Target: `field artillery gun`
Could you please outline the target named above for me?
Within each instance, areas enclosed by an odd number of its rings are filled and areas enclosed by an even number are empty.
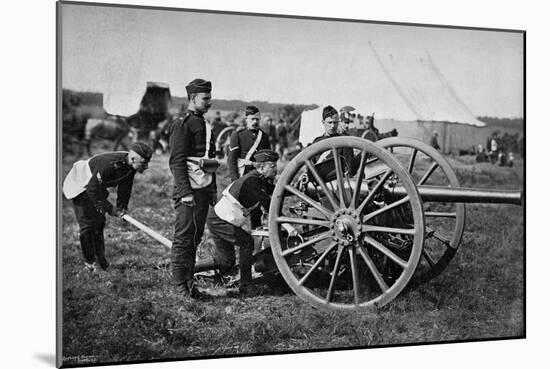
[[[260,241],[269,239],[255,254],[255,271],[263,273],[276,272],[281,274],[288,286],[305,301],[322,310],[376,309],[389,303],[405,289],[434,278],[443,271],[457,252],[465,226],[465,203],[493,203],[521,205],[523,196],[521,191],[461,188],[456,174],[441,154],[431,147],[414,139],[393,137],[374,142],[350,136],[326,139],[308,147],[286,165],[277,182],[272,198],[266,230],[253,230],[252,235]],[[170,248],[171,242],[125,214],[125,219]],[[298,236],[289,238],[284,223],[290,224],[297,230]],[[345,150],[352,153],[353,162],[346,161]]]
[[[295,157],[285,168],[277,182],[269,211],[269,248],[277,268],[288,285],[297,295],[309,303],[324,310],[374,309],[388,304],[406,288],[433,278],[443,271],[455,254],[460,244],[465,225],[465,203],[496,203],[521,205],[523,192],[461,188],[456,175],[446,160],[435,150],[422,142],[405,138],[389,138],[373,143],[357,137],[338,137],[325,140],[310,146]],[[299,237],[287,237],[283,223],[292,224],[298,231]],[[353,163],[346,162],[343,150],[353,150]],[[259,267],[270,264],[265,257]],[[324,162],[319,162],[319,157],[324,157]]]

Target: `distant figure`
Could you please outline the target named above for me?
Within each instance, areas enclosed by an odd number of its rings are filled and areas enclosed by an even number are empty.
[[[495,164],[497,161],[499,152],[498,137],[498,133],[494,132],[491,137],[489,143],[489,156],[492,164]]]
[[[285,151],[288,146],[288,140],[287,135],[288,131],[286,123],[281,119],[280,118],[279,122],[276,127],[277,139],[277,146],[276,150],[281,158],[282,157],[283,157]]]
[[[268,135],[268,137],[271,147],[272,151],[276,149],[277,141],[278,141],[276,128],[273,124],[273,118],[270,116],[266,116],[264,120],[262,125],[260,127],[262,131]]]
[[[435,149],[439,151],[440,151],[441,148],[438,142],[439,134],[437,131],[434,131],[430,141],[430,145]]]

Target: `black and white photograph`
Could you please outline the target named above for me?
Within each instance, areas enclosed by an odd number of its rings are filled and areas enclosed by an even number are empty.
[[[404,346],[526,339],[526,29],[398,22],[394,20],[252,13],[211,9],[181,8],[61,1],[56,3],[57,59],[57,365],[62,367],[231,358],[237,362],[247,356],[383,348],[389,350]]]

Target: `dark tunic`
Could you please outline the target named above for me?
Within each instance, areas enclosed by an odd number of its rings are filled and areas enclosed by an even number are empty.
[[[248,153],[254,144],[255,141],[260,130],[253,130],[246,129],[233,132],[230,138],[228,161],[229,171],[231,180],[234,181],[240,177],[238,169],[238,159],[245,159]],[[256,150],[269,149],[271,148],[268,135],[263,131],[262,137]],[[252,165],[245,168],[245,173],[246,173],[253,169]],[[254,161],[253,154],[249,160]]]
[[[116,206],[120,209],[127,209],[131,193],[134,177],[136,172],[127,162],[128,152],[110,152],[93,156],[89,161],[90,169],[92,176],[86,188],[86,193],[94,205],[97,211],[102,214],[111,211],[113,206],[107,199],[109,193],[107,187],[117,187],[117,195]]]
[[[174,177],[174,186],[173,199],[177,202],[183,197],[193,193],[188,176],[187,161],[187,157],[204,157],[206,148],[206,122],[202,114],[191,110],[187,110],[183,117],[179,117],[171,126],[170,139],[170,151],[169,166]],[[209,158],[215,158],[215,138],[213,133],[210,138],[210,145],[208,155]],[[207,187],[210,192],[216,192],[216,181],[214,176],[211,184]]]
[[[344,158],[344,164],[348,170],[350,176],[356,175],[355,174],[359,165],[359,161],[354,159],[354,153],[352,148],[342,148],[338,150],[339,155]],[[313,144],[317,143],[326,139],[334,137],[349,136],[345,133],[341,133],[343,134],[338,134],[330,136],[325,134],[314,139],[312,143]],[[319,156],[313,158],[312,162],[316,165],[319,158]],[[332,158],[332,154],[329,154],[325,160]]]

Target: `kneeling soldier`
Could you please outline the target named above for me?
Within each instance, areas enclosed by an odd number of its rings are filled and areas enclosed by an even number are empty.
[[[254,156],[256,169],[249,172],[229,185],[223,192],[222,197],[208,216],[207,225],[214,238],[216,248],[213,256],[198,261],[195,266],[195,272],[215,269],[219,269],[223,272],[231,268],[235,262],[235,256],[234,245],[239,246],[240,293],[248,293],[252,280],[251,267],[254,242],[250,233],[243,228],[251,211],[261,206],[265,209],[269,209],[270,202],[274,187],[273,180],[277,173],[277,161],[280,157],[276,152],[269,150],[260,150]]]
[[[105,213],[120,217],[126,213],[131,193],[135,172],[143,173],[147,169],[149,161],[152,155],[152,149],[144,143],[138,142],[131,146],[129,152],[109,152],[96,155],[87,160],[81,160],[75,163],[65,179],[63,186],[63,192],[67,199],[72,199],[76,216],[80,229],[80,243],[86,267],[91,270],[95,270],[94,262],[96,261],[104,271],[110,265],[105,257],[104,237],[103,233],[105,222]],[[107,187],[117,187],[117,200],[115,208],[107,199],[109,194]]]

